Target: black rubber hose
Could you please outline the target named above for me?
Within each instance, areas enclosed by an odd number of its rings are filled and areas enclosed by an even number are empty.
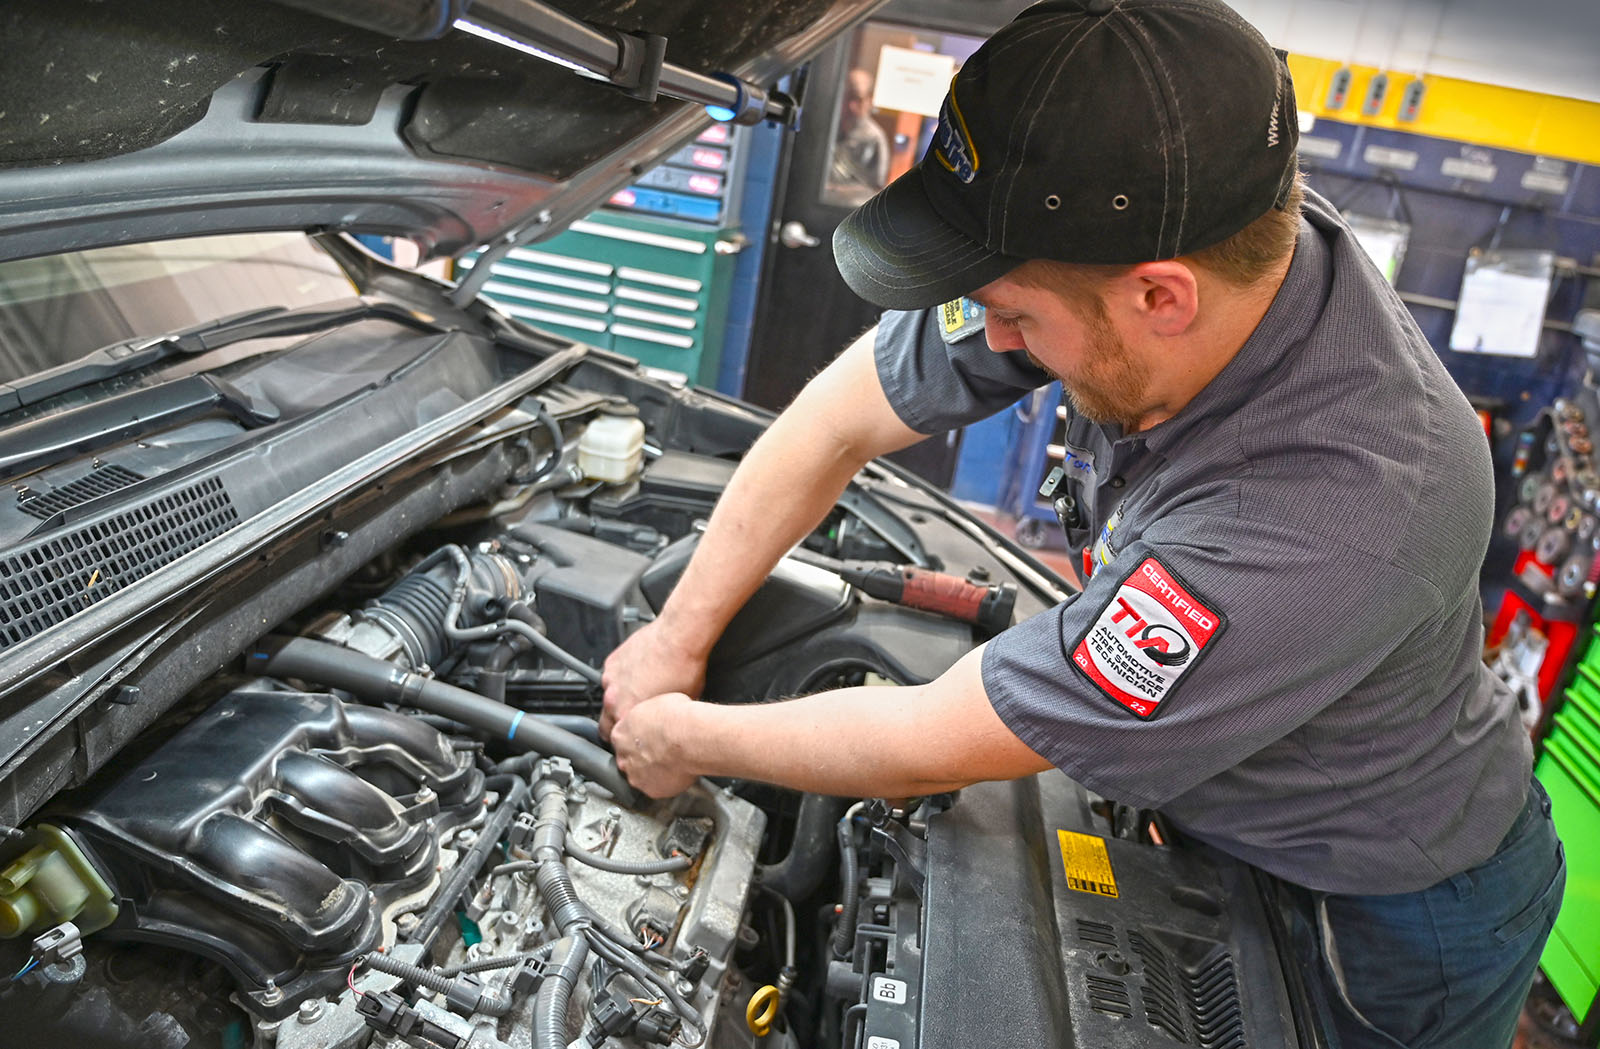
[[[538,422],[545,427],[551,438],[553,448],[546,455],[545,459],[538,463],[529,475],[517,475],[513,477],[513,483],[519,485],[534,485],[550,476],[560,463],[564,453],[565,437],[560,425],[542,402],[538,402],[535,411]],[[531,441],[528,442],[531,450]]]
[[[507,671],[517,655],[517,647],[508,640],[498,642],[479,670],[477,681],[477,691],[489,699],[498,703],[505,703]]]
[[[443,924],[455,911],[458,901],[493,855],[500,839],[505,835],[515,817],[525,806],[531,793],[525,780],[514,777],[497,775],[485,780],[485,788],[501,792],[501,802],[482,828],[477,839],[453,868],[441,889],[406,937],[411,942],[428,946]]]
[[[600,745],[597,721],[593,718],[572,714],[540,714],[541,719],[552,726],[563,729],[568,732],[598,746]]]
[[[574,844],[569,837],[565,844],[565,853],[578,862],[595,869],[612,873],[638,876],[676,873],[686,870],[693,865],[693,859],[688,856],[680,855],[652,861],[624,861],[590,852]]]
[[[542,719],[449,684],[410,673],[393,664],[340,646],[305,638],[268,637],[247,659],[247,670],[266,676],[301,678],[340,688],[368,699],[414,707],[458,721],[493,737],[506,739],[514,748],[568,758],[575,769],[629,807],[638,803],[638,796],[615,765],[615,759],[601,748]]]
[[[513,601],[506,607],[505,630],[514,631],[531,643],[544,654],[568,667],[595,686],[601,685],[603,673],[558,646],[545,635],[543,622],[531,608],[521,601]]]
[[[533,1021],[533,1049],[564,1049],[568,1045],[567,1022],[569,1003],[589,952],[588,942],[582,934],[568,936],[557,942],[535,999]]]
[[[853,951],[859,902],[859,870],[850,817],[846,816],[836,823],[841,865],[842,895],[841,906],[833,942],[833,953],[836,958],[849,958]]]
[[[576,714],[540,713],[538,717],[545,723],[564,730],[599,746],[598,725],[594,718]],[[521,775],[529,775],[542,756],[534,752],[515,756],[503,760],[496,765],[496,770]]]
[[[818,890],[827,874],[834,868],[836,845],[836,826],[850,803],[848,799],[808,793],[801,799],[792,845],[783,860],[760,867],[760,883],[795,903],[810,897]]]

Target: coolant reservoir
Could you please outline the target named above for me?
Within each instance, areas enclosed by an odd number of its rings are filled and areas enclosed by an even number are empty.
[[[594,421],[586,428],[579,441],[578,464],[586,478],[611,483],[622,483],[638,475],[642,462],[645,429],[634,405],[604,405]]]

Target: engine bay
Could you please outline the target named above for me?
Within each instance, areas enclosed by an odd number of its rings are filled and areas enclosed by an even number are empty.
[[[632,790],[596,734],[604,659],[664,604],[757,421],[741,408],[640,378],[601,359],[563,382],[546,384],[426,472],[382,491],[388,503],[306,522],[299,556],[260,557],[274,582],[241,581],[225,616],[191,620],[180,674],[125,677],[102,709],[112,718],[139,707],[140,688],[174,690],[161,714],[36,808],[0,848],[0,972],[1,1045],[466,1049],[680,1046],[903,1049],[977,1044],[1297,1046],[1292,999],[1263,897],[1241,868],[1163,842],[1150,817],[1090,796],[1059,773],[907,802],[800,795],[751,782],[702,782],[678,798],[653,802]],[[711,656],[705,700],[758,703],[843,685],[901,685],[930,681],[1003,625],[1061,598],[1056,582],[942,496],[874,464],[746,605]],[[583,465],[586,435],[597,425],[643,430],[639,459],[608,480]],[[898,596],[917,571],[983,598],[963,607]]]

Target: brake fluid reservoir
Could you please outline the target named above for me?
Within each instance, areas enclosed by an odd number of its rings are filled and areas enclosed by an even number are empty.
[[[637,475],[642,464],[645,429],[634,405],[605,405],[581,436],[578,449],[578,465],[586,478],[611,483],[623,483]]]

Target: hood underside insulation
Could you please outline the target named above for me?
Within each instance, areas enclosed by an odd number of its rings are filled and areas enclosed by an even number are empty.
[[[505,166],[563,182],[663,119],[683,103],[662,101],[649,105],[544,61],[458,31],[425,43],[393,40],[265,0],[142,0],[134,4],[96,0],[12,0],[0,10],[0,167],[37,166],[91,160],[138,151],[173,136],[203,117],[213,91],[246,70],[263,65],[273,69],[270,89],[256,119],[262,122],[360,126],[373,116],[380,94],[395,84],[417,89],[402,131],[415,153]],[[829,0],[770,0],[756,5],[721,0],[560,0],[552,5],[599,26],[665,35],[668,61],[705,73],[734,68],[800,30],[832,6]]]

